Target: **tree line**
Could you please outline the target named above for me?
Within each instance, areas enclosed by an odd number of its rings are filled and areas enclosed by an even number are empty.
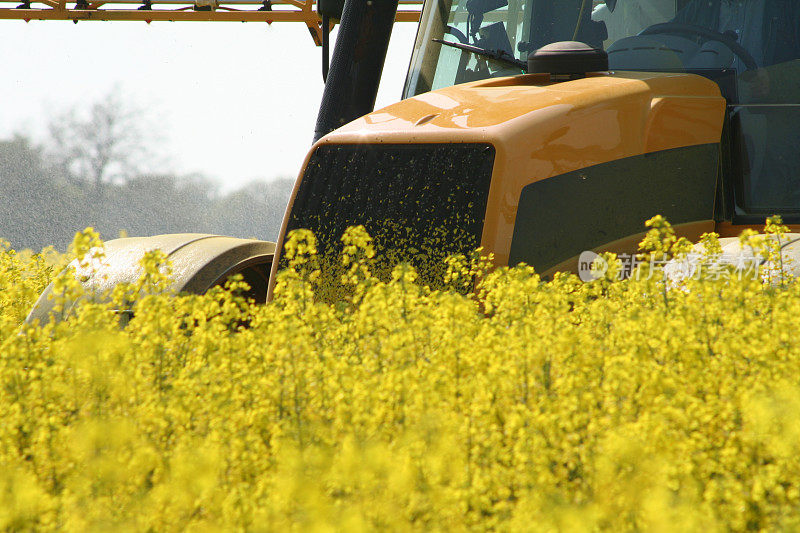
[[[106,239],[116,238],[123,232],[130,236],[139,236],[181,232],[210,233],[269,240],[276,240],[294,180],[287,178],[251,183],[229,194],[218,194],[212,181],[200,175],[181,176],[159,170],[159,159],[151,151],[156,140],[143,127],[142,115],[132,111],[115,97],[107,97],[82,115],[73,110],[52,119],[47,137],[41,144],[22,134],[0,141],[0,239],[9,241],[15,249],[31,248],[36,251],[50,244],[63,251],[77,231],[92,225]]]

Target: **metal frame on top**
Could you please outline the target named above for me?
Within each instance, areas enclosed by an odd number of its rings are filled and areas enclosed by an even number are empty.
[[[316,9],[316,0],[109,0],[0,0],[0,19],[32,21],[37,20],[71,20],[76,23],[80,21],[140,21],[150,23],[155,21],[258,22],[302,22],[307,26],[316,45],[320,47],[322,40],[322,21]],[[423,0],[400,0],[395,21],[400,22],[418,22]]]

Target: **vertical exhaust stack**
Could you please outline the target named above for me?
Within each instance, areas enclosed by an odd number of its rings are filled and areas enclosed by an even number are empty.
[[[314,142],[335,129],[372,111],[374,107],[382,71],[398,6],[398,0],[346,0],[344,6],[339,30],[326,82],[315,129]]]

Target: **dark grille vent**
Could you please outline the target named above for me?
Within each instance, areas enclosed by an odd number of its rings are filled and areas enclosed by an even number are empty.
[[[483,225],[495,151],[492,145],[485,144],[427,144],[423,145],[322,145],[315,150],[306,169],[290,214],[287,231],[303,228],[312,230],[317,237],[319,253],[324,262],[323,275],[335,284],[342,246],[340,238],[348,226],[363,224],[374,239],[379,259],[376,268],[379,275],[386,276],[392,267],[400,262],[409,262],[417,267],[424,282],[435,285],[443,270],[443,259],[450,254],[468,253],[479,245]]]

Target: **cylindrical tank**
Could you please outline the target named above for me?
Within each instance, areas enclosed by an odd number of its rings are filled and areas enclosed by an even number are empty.
[[[145,253],[154,250],[162,250],[168,257],[172,270],[172,283],[170,289],[176,293],[202,294],[215,286],[223,284],[231,275],[240,274],[250,287],[248,297],[265,303],[271,266],[275,249],[275,243],[251,239],[244,239],[205,234],[169,234],[149,237],[121,238],[105,242],[103,259],[93,264],[91,272],[79,272],[87,296],[103,300],[115,285],[136,282],[143,272],[139,263]],[[25,322],[47,321],[57,302],[51,298],[53,286],[52,282],[40,296]],[[72,302],[62,314],[66,314],[76,302]],[[72,266],[78,268],[77,261]]]

